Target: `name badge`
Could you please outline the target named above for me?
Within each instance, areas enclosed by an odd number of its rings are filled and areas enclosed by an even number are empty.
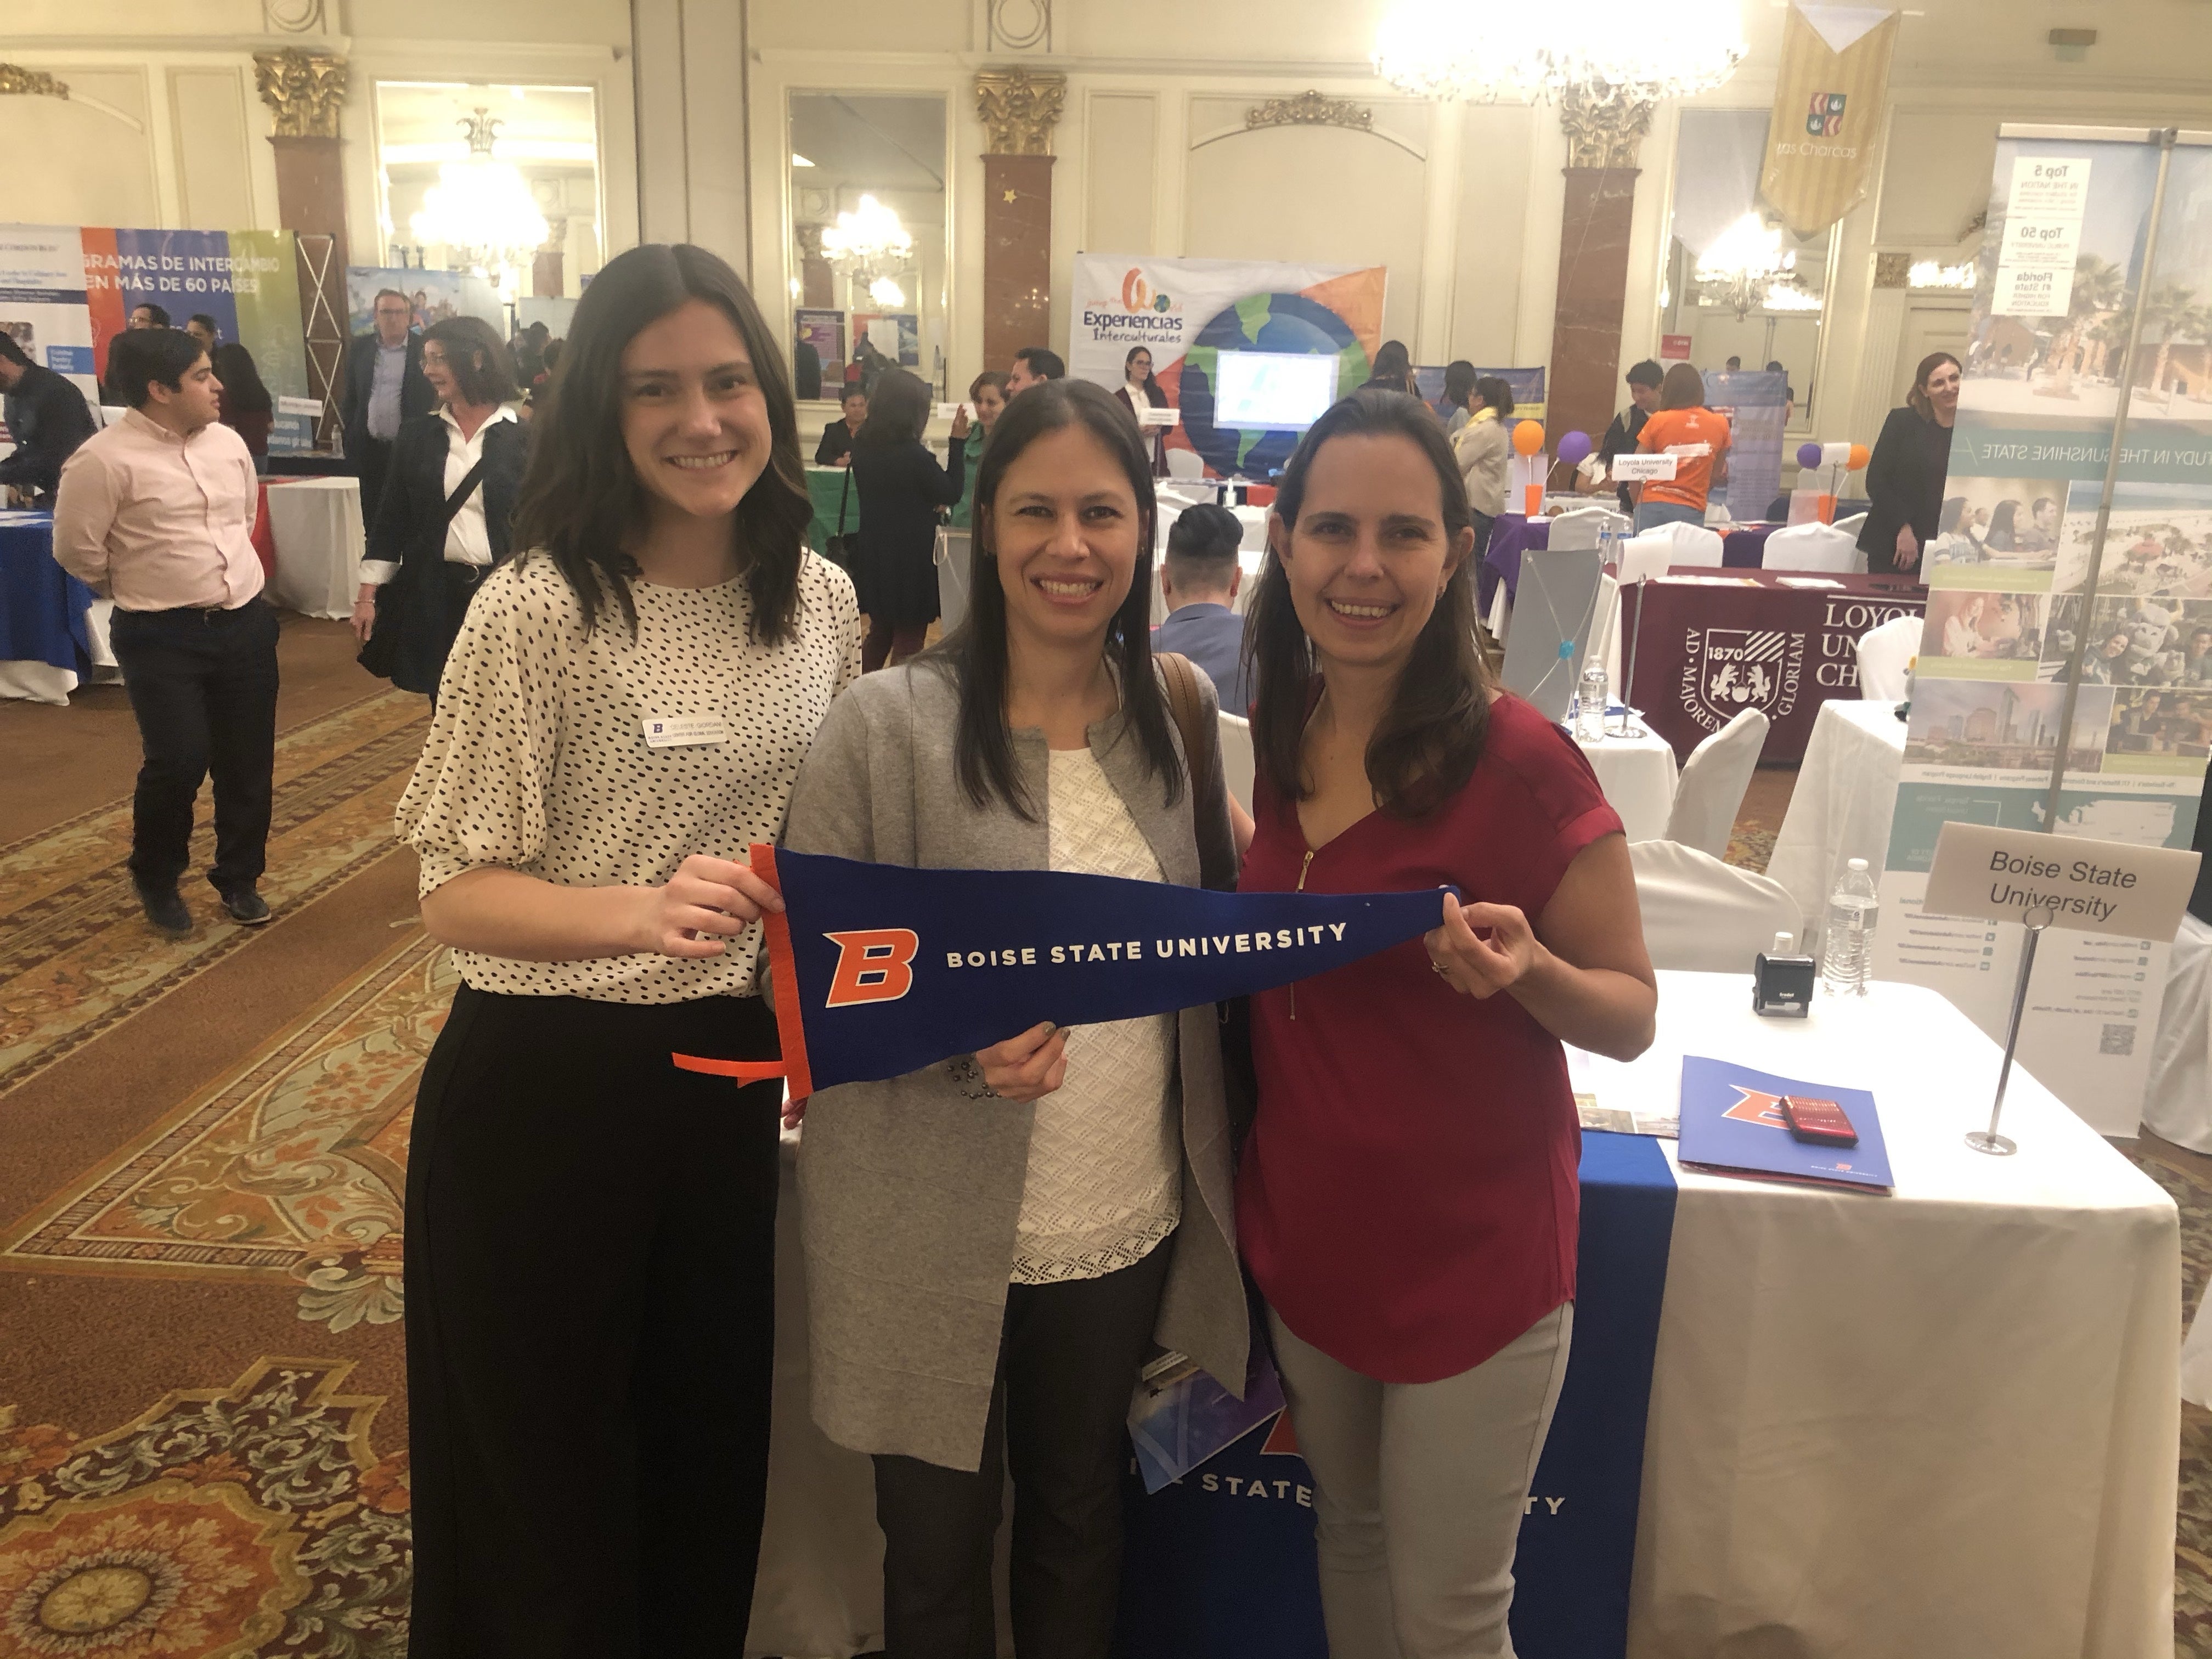
[[[643,718],[641,723],[643,736],[650,749],[722,744],[727,740],[730,734],[725,720],[714,714]]]

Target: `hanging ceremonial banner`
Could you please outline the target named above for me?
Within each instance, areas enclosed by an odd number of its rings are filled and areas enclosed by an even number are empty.
[[[1761,196],[1801,240],[1826,229],[1864,198],[1884,116],[1887,87],[1898,15],[1887,8],[1809,4],[1800,3],[1786,15],[1781,61],[1759,188]]]
[[[784,896],[787,909],[765,919],[782,1060],[756,1064],[676,1055],[678,1066],[751,1081],[782,1076],[794,1101],[837,1084],[887,1079],[994,1045],[1047,1021],[1063,1025],[1109,1022],[1195,1007],[1314,976],[1437,927],[1443,888],[1377,895],[1238,894],[1159,883],[1052,872],[914,869],[755,846],[751,867]]]

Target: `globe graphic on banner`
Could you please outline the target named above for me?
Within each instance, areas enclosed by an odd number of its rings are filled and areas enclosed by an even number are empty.
[[[1266,479],[1285,465],[1301,434],[1296,431],[1217,427],[1213,421],[1218,355],[1223,350],[1335,356],[1340,395],[1363,385],[1370,372],[1368,355],[1343,319],[1316,301],[1296,293],[1253,295],[1219,312],[1200,330],[1185,354],[1176,401],[1185,436],[1200,458],[1216,473]]]

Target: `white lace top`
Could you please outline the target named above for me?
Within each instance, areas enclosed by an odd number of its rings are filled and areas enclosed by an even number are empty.
[[[1139,1261],[1176,1228],[1182,1214],[1176,1119],[1170,1109],[1176,1041],[1175,1016],[1159,1016],[1071,1028],[1066,1037],[1067,1067],[1062,1087],[1036,1103],[1018,1224],[1012,1283],[1041,1284],[1100,1277]],[[1050,752],[1048,813],[1050,869],[1155,881],[1164,879],[1158,863],[1095,757],[1087,748]]]

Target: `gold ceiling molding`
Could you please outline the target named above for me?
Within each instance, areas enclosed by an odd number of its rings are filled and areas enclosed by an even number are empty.
[[[1287,125],[1335,125],[1359,131],[1371,131],[1372,111],[1351,100],[1329,98],[1316,89],[1310,89],[1290,97],[1273,99],[1248,109],[1244,118],[1247,130]]]
[[[260,97],[273,112],[275,136],[337,138],[340,110],[345,100],[349,70],[347,60],[337,54],[289,48],[253,55]]]
[[[988,131],[988,155],[1051,155],[1051,132],[1062,113],[1066,88],[1065,74],[1034,72],[1018,70],[979,71],[975,84],[978,115]]]
[[[1649,132],[1655,106],[1650,101],[1617,96],[1603,103],[1596,102],[1581,88],[1569,87],[1560,95],[1560,122],[1569,146],[1566,166],[1570,169],[1638,169],[1641,141]]]
[[[1914,259],[1911,252],[1877,252],[1875,258],[1874,285],[1877,289],[1902,289],[1910,287],[1910,270]]]
[[[48,73],[26,69],[12,64],[0,63],[0,95],[14,94],[46,96],[64,100],[70,97],[69,85]]]

